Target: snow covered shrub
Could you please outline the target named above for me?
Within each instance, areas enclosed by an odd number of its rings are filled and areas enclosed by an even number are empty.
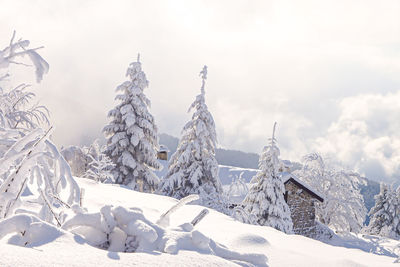
[[[32,106],[28,105],[30,100],[35,96],[35,94],[25,90],[30,86],[28,85],[22,84],[9,91],[6,91],[2,88],[0,88],[0,109],[6,120],[6,124],[11,128],[15,129],[19,127],[22,127],[30,129],[36,128],[42,122],[49,124],[48,116],[49,112],[46,107],[37,104]]]
[[[375,206],[370,210],[369,214],[371,218],[369,225],[364,229],[364,232],[375,235],[378,235],[395,239],[400,239],[400,188],[394,190],[392,186],[389,186],[381,182],[380,186],[380,190],[379,194],[375,196]]]
[[[145,95],[143,91],[149,85],[145,74],[142,70],[138,55],[137,62],[131,63],[126,74],[130,79],[117,87],[116,91],[122,93],[115,96],[121,103],[111,110],[108,115],[112,120],[109,125],[105,126],[103,130],[108,139],[107,146],[105,153],[112,161],[116,165],[113,169],[113,173],[116,183],[127,185],[135,190],[143,192],[152,192],[157,188],[159,181],[158,177],[153,173],[153,170],[159,170],[161,166],[156,157],[156,152],[158,148],[157,129],[153,116],[149,113],[150,101]]]
[[[0,175],[6,177],[0,186],[0,219],[5,218],[12,215],[16,209],[23,200],[22,195],[27,187],[29,192],[37,197],[36,202],[40,203],[42,207],[38,214],[41,219],[50,222],[56,222],[59,226],[63,219],[61,212],[63,206],[70,206],[75,203],[79,203],[80,197],[80,189],[72,176],[68,165],[55,146],[49,139],[50,131],[45,132],[41,129],[37,128],[25,136],[17,140],[3,156],[0,160]]]
[[[281,176],[278,170],[280,165],[279,156],[280,152],[277,146],[275,136],[275,132],[276,122],[273,129],[273,134],[269,145],[265,146],[259,160],[260,171],[253,178],[251,182],[251,187],[246,197],[243,201],[242,204],[244,212],[241,216],[254,216],[258,225],[269,226],[286,233],[292,233],[293,224],[291,218],[291,214],[288,206],[284,199],[285,187]],[[253,220],[247,217],[243,217],[240,219],[244,222],[252,221]]]
[[[83,177],[95,180],[96,181],[104,183],[110,183],[114,182],[114,178],[111,172],[115,165],[107,155],[103,152],[105,149],[104,147],[100,147],[98,140],[95,140],[91,146],[86,150],[88,150],[87,154],[88,160],[87,169],[83,176]]]
[[[247,186],[243,177],[243,172],[241,172],[239,176],[236,175],[229,187],[227,194],[228,196],[229,202],[233,204],[241,203],[243,199],[247,194],[249,190]]]
[[[77,177],[81,177],[84,175],[88,168],[88,162],[89,158],[85,152],[84,149],[78,146],[69,146],[61,149],[61,153],[70,166],[72,175]]]
[[[140,209],[132,209],[128,210],[122,207],[103,206],[99,213],[87,213],[79,212],[73,217],[65,222],[62,227],[65,230],[70,230],[83,236],[91,245],[108,250],[118,252],[128,252],[143,251],[149,249],[154,249],[153,243],[158,239],[159,227],[146,219]]]
[[[29,85],[21,84],[12,89],[7,90],[0,86],[0,125],[3,127],[15,129],[19,128],[32,129],[37,127],[39,123],[44,122],[49,123],[48,118],[48,111],[46,107],[38,105],[28,106],[29,102],[35,95],[34,93],[28,91]],[[0,50],[0,82],[4,81],[6,78],[10,77],[10,73],[8,71],[8,67],[12,64],[26,65],[24,62],[17,61],[26,56],[29,57],[30,62],[34,64],[36,71],[36,78],[39,83],[42,79],[44,74],[48,72],[49,67],[48,63],[35,51],[43,47],[33,48],[29,48],[30,41],[26,40],[21,40],[15,41],[15,30],[14,32],[9,45],[2,50]]]
[[[316,204],[316,219],[338,232],[353,232],[357,233],[361,230],[366,214],[366,209],[363,198],[360,192],[360,185],[365,183],[365,179],[356,173],[342,170],[333,170],[327,169],[321,156],[316,153],[312,153],[303,157],[304,164],[303,169],[295,172],[299,178],[320,194],[324,196],[324,202]]]
[[[199,194],[201,204],[218,210],[227,213],[227,204],[223,194],[222,186],[218,176],[218,163],[215,157],[215,151],[217,139],[214,121],[212,116],[205,102],[205,81],[207,77],[207,68],[205,65],[200,74],[202,79],[201,93],[196,98],[189,108],[189,112],[194,109],[193,117],[184,127],[182,131],[182,136],[180,140],[176,151],[171,157],[169,164],[169,169],[160,187],[160,191],[164,194],[175,198],[180,199],[190,194]]]
[[[336,235],[333,230],[332,230],[327,226],[323,224],[318,221],[316,221],[315,238],[315,239],[319,240],[323,242],[328,242],[333,239]]]
[[[37,214],[41,219],[61,225],[63,218],[62,207],[69,206],[79,202],[80,189],[72,177],[69,166],[49,138],[52,128],[47,131],[37,128],[40,121],[47,121],[47,109],[43,107],[35,107],[26,111],[25,107],[34,94],[23,91],[27,87],[23,85],[6,93],[2,92],[0,96],[0,194],[0,220],[11,216],[15,213],[24,211],[16,209],[24,202],[24,195],[33,194],[30,200],[41,204],[41,209]],[[48,72],[48,63],[35,51],[39,48],[29,49],[29,41],[25,40],[14,42],[15,32],[9,46],[0,51],[0,69],[6,69],[6,74],[0,76],[0,81],[10,76],[7,69],[10,64],[24,64],[15,60],[21,57],[28,56],[30,61],[35,65],[37,81],[41,80],[44,73]],[[26,211],[31,213],[35,211]]]
[[[71,168],[72,175],[79,177],[83,177],[95,180],[101,182],[113,182],[114,178],[112,174],[112,171],[115,165],[111,160],[104,152],[106,148],[105,146],[100,146],[99,141],[95,140],[89,147],[70,146],[62,149],[61,153],[68,163]]]
[[[63,234],[59,229],[52,225],[47,223],[32,215],[24,214],[18,214],[11,217],[0,221],[0,240],[6,236],[10,235],[8,242],[15,245],[32,247],[31,246],[39,245],[43,243],[52,241]]]
[[[190,195],[181,200],[169,210],[161,215],[160,219],[155,223],[146,218],[143,213],[139,208],[132,208],[128,209],[121,207],[103,206],[98,213],[86,213],[78,210],[75,216],[68,220],[63,224],[62,229],[71,231],[82,236],[92,245],[102,249],[117,252],[152,252],[156,251],[164,253],[174,254],[178,254],[180,250],[190,250],[221,257],[229,260],[246,262],[249,264],[266,265],[267,260],[266,256],[262,254],[248,253],[250,254],[235,252],[214,241],[200,232],[194,229],[196,225],[208,212],[208,210],[204,210],[189,223],[185,223],[177,227],[169,227],[169,217],[178,209],[189,202],[199,198],[195,195]]]

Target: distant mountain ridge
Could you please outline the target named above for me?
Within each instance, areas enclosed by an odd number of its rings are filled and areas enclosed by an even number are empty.
[[[253,153],[248,153],[236,150],[232,150],[217,148],[216,151],[216,158],[219,164],[244,168],[258,169],[259,154]],[[178,145],[179,139],[173,136],[163,133],[159,135],[159,142],[160,144],[168,147],[169,151],[169,158],[176,150]]]
[[[255,153],[248,153],[236,150],[220,149],[216,149],[216,158],[219,164],[224,166],[220,166],[220,178],[224,185],[229,185],[232,178],[231,175],[239,175],[240,172],[244,171],[249,182],[251,178],[256,172],[258,165],[259,155]],[[361,187],[361,193],[364,199],[365,205],[368,211],[374,206],[375,202],[374,196],[379,193],[379,183],[369,179],[367,179],[367,185]],[[176,150],[179,142],[179,139],[173,136],[164,133],[159,135],[159,143],[169,148],[168,160]],[[301,167],[301,163],[292,162],[295,166],[297,168]],[[367,216],[365,224],[369,224],[369,216]],[[238,168],[254,169],[254,171],[250,170],[241,170]]]

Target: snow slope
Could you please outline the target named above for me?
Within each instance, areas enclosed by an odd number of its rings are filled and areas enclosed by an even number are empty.
[[[297,235],[287,235],[272,228],[243,224],[223,214],[210,209],[210,213],[194,228],[215,241],[238,252],[251,253],[264,253],[268,258],[268,266],[325,266],[392,266],[395,259],[396,247],[400,242],[387,239],[380,239],[369,236],[363,239],[354,235],[346,238],[335,240],[335,245],[330,245]],[[31,248],[27,248],[8,244],[8,238],[0,239],[0,266],[147,266],[233,266],[244,263],[234,262],[196,250],[180,250],[177,255],[162,253],[156,251],[149,253],[119,253],[102,250],[90,246],[80,237],[64,231],[59,231],[49,239]],[[129,208],[138,207],[142,209],[146,217],[153,222],[157,221],[160,215],[174,205],[178,201],[168,197],[137,192],[115,185],[99,184],[91,180],[81,178],[77,178],[79,185],[86,190],[84,204],[90,212],[98,212],[101,207],[106,204],[119,205]],[[170,225],[175,227],[192,220],[204,207],[193,205],[186,205],[171,215],[170,220]],[[364,252],[371,251],[385,255]]]

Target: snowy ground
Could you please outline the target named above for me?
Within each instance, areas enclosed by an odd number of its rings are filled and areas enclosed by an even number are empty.
[[[288,235],[270,228],[243,224],[210,209],[210,213],[194,228],[217,242],[235,251],[246,253],[262,253],[268,257],[268,266],[325,266],[392,266],[398,252],[396,248],[400,242],[387,239],[381,239],[370,236],[363,238],[353,235],[332,241],[333,245],[327,244],[300,236],[294,235]],[[144,266],[233,266],[244,263],[236,262],[202,252],[198,250],[180,250],[177,255],[173,255],[156,251],[149,253],[120,253],[104,251],[88,245],[81,237],[62,231],[54,231],[46,240],[30,248],[7,244],[13,241],[6,237],[0,240],[0,266],[133,266],[137,265]],[[160,215],[176,203],[174,199],[157,195],[140,193],[113,185],[99,184],[90,180],[77,178],[78,183],[86,190],[84,205],[92,212],[98,212],[99,208],[106,204],[119,205],[129,208],[138,207],[142,209],[146,217],[155,223]],[[193,205],[187,205],[171,215],[170,222],[172,228],[192,220],[204,207]]]

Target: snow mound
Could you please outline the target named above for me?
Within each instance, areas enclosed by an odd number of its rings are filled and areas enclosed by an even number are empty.
[[[121,186],[97,183],[88,179],[77,178],[77,183],[86,190],[85,205],[88,209],[87,214],[101,213],[103,207],[109,205],[111,211],[119,206],[124,208],[119,214],[132,212],[136,214],[141,213],[146,223],[156,230],[157,238],[152,247],[144,248],[141,252],[129,253],[109,251],[95,247],[79,235],[61,230],[30,215],[17,214],[13,217],[17,222],[13,223],[15,231],[10,231],[12,222],[3,220],[0,229],[1,235],[5,237],[0,240],[0,251],[5,251],[0,258],[0,266],[162,266],[265,266],[278,267],[295,266],[365,266],[378,267],[393,266],[399,252],[397,249],[399,242],[392,239],[354,235],[347,237],[337,237],[332,245],[297,235],[288,235],[269,227],[244,224],[214,210],[210,209],[208,214],[193,228],[189,222],[205,208],[197,205],[184,205],[169,215],[169,227],[162,227],[154,223],[168,210],[176,204],[177,200],[165,196],[136,192]],[[30,231],[47,231],[43,239],[33,236],[29,240],[31,249],[23,247],[25,239],[13,242],[23,229]]]

